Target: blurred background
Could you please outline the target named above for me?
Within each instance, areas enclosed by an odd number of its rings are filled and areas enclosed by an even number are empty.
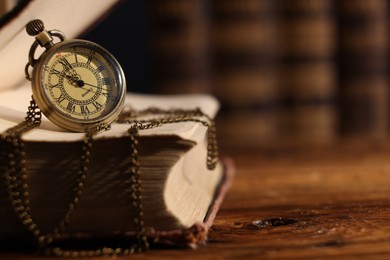
[[[389,1],[385,0],[159,0],[152,1],[136,0],[124,0],[104,19],[82,37],[100,43],[114,54],[123,66],[128,82],[128,90],[133,92],[161,94],[208,93],[216,96],[221,103],[221,109],[217,119],[217,129],[222,149],[242,151],[286,147],[324,146],[337,144],[346,140],[363,140],[378,144],[389,138],[389,70],[388,57],[389,41],[388,37],[390,16]]]
[[[123,2],[110,16],[84,37],[98,42],[110,49],[123,65],[129,84],[129,91],[166,94],[187,93],[209,93],[216,96],[222,105],[217,122],[218,132],[222,149],[265,149],[278,147],[334,144],[344,139],[362,139],[378,143],[389,137],[389,97],[388,60],[389,4],[387,0],[162,0],[151,1],[129,0]]]

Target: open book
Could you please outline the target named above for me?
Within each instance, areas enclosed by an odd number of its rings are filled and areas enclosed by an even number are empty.
[[[195,122],[180,122],[140,131],[139,158],[142,183],[142,198],[145,226],[153,228],[154,236],[170,244],[169,235],[173,230],[188,230],[195,225],[202,225],[216,209],[215,201],[220,193],[220,186],[224,179],[222,166],[218,164],[214,170],[209,170],[206,165],[207,151],[207,127]],[[133,217],[127,192],[125,169],[126,163],[129,159],[130,143],[127,136],[128,124],[113,123],[110,130],[97,135],[94,139],[90,168],[84,191],[66,232],[72,235],[110,236],[119,233],[131,233],[134,228],[132,222]],[[43,232],[50,232],[60,221],[72,196],[76,178],[75,173],[79,167],[82,140],[85,134],[66,132],[58,128],[43,116],[41,127],[33,130],[24,135],[29,187],[32,216]],[[125,107],[137,110],[153,107],[164,109],[190,109],[199,108],[210,117],[214,117],[218,108],[218,102],[210,96],[204,95],[176,96],[151,96],[128,94]],[[17,90],[1,91],[0,96],[0,133],[22,121],[31,95],[31,87],[27,84]],[[0,239],[14,239],[23,236],[23,230],[14,213],[10,204],[4,183],[0,182],[0,214],[2,218],[0,225]],[[202,242],[195,241],[179,241],[184,244]]]
[[[138,159],[141,178],[143,215],[147,236],[158,242],[187,245],[195,245],[205,240],[207,231],[211,224],[223,197],[229,179],[224,167],[219,163],[212,171],[207,168],[207,158],[208,128],[202,123],[191,121],[183,121],[139,131]],[[134,216],[129,195],[129,180],[127,168],[131,159],[131,143],[129,139],[129,124],[114,122],[110,130],[100,133],[93,137],[90,161],[82,194],[63,234],[67,238],[81,238],[114,237],[119,235],[132,236],[135,232]],[[24,120],[32,93],[30,83],[23,78],[23,71],[31,41],[23,30],[28,21],[34,18],[42,18],[51,27],[61,29],[71,38],[83,31],[106,12],[117,0],[54,0],[50,1],[38,0],[25,1],[21,9],[8,21],[0,25],[0,134]],[[78,182],[76,173],[80,168],[84,134],[68,132],[57,127],[43,116],[41,125],[22,135],[24,145],[29,201],[29,214],[42,233],[48,233],[57,227],[66,213]],[[209,118],[214,118],[218,109],[218,103],[213,97],[206,95],[174,96],[147,96],[127,93],[125,109],[140,111],[151,107],[165,110],[176,109],[188,110],[198,108]],[[10,188],[5,178],[0,178],[0,241],[20,241],[27,236],[25,227],[21,224],[9,197]],[[1,151],[0,162],[0,176],[7,176],[9,158],[5,151]],[[71,14],[73,19],[67,20]]]

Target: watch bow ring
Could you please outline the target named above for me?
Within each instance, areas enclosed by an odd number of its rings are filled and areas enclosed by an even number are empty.
[[[67,40],[64,34],[57,30],[45,30],[43,22],[39,20],[33,20],[27,24],[26,31],[31,36],[35,36],[35,40],[30,49],[28,63],[25,70],[26,76],[32,83],[33,98],[45,116],[55,124],[65,129],[78,132],[84,132],[107,128],[114,121],[121,111],[124,103],[126,88],[125,76],[119,63],[109,52],[99,45],[89,41],[77,39]],[[35,60],[35,53],[38,46],[44,47],[45,51]],[[55,42],[53,38],[58,38],[60,42]],[[33,68],[30,76],[29,66]]]

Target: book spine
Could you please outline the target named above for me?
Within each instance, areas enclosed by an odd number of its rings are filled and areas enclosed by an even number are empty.
[[[334,60],[336,47],[336,22],[333,0],[313,0],[309,1],[293,0],[282,0],[277,2],[279,15],[279,38],[280,44],[279,71],[281,80],[279,85],[283,102],[281,126],[283,140],[288,143],[324,144],[332,142],[336,137],[337,124],[336,93],[337,80]]]
[[[339,21],[339,51],[340,99],[340,130],[344,135],[355,136],[362,136],[370,138],[385,138],[388,134],[389,105],[388,96],[388,33],[388,4],[386,0],[374,0],[370,1],[358,0],[351,1],[347,0],[339,0],[337,6]]]
[[[212,10],[213,18],[211,30],[212,34],[213,65],[213,92],[222,104],[222,111],[217,118],[217,124],[221,141],[221,146],[231,146],[236,149],[240,147],[256,147],[269,144],[277,138],[278,125],[277,106],[278,94],[277,85],[275,48],[276,44],[276,26],[274,12],[274,0],[212,0]]]
[[[202,0],[182,1],[180,0],[164,0],[160,1],[152,1],[149,5],[151,40],[151,46],[152,86],[152,90],[157,93],[165,93],[169,94],[186,93],[210,92],[210,78],[209,25],[208,0]]]

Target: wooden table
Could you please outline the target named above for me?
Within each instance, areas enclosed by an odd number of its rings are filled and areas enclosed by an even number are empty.
[[[235,178],[209,235],[208,245],[195,250],[187,249],[153,248],[149,251],[140,255],[124,257],[120,259],[175,259],[189,258],[194,259],[310,259],[314,258],[351,259],[361,258],[374,259],[390,259],[390,147],[357,147],[306,149],[300,151],[290,150],[233,155],[237,169]],[[0,253],[0,259],[38,259],[26,255],[11,253]],[[98,257],[89,259],[112,259],[110,258]]]

